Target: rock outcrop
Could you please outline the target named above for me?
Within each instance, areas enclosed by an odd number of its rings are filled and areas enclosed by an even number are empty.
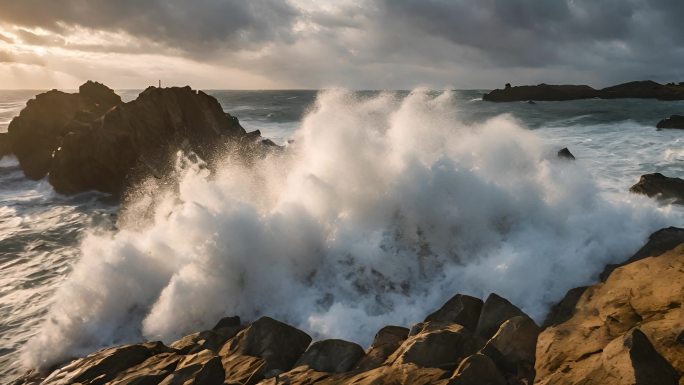
[[[644,258],[615,269],[604,283],[597,284],[586,289],[576,303],[572,317],[566,321],[548,328],[539,335],[536,352],[536,372],[538,385],[584,384],[588,385],[631,384],[678,384],[677,379],[684,370],[684,345],[678,342],[678,336],[684,328],[684,315],[682,309],[684,278],[684,243],[659,256]]]
[[[576,160],[575,156],[570,152],[568,148],[563,148],[557,152],[557,157],[561,159],[572,160]]]
[[[504,89],[497,89],[483,95],[483,100],[498,102],[529,101],[561,101],[596,98],[607,99],[632,98],[639,98],[665,100],[684,100],[684,86],[672,84],[663,85],[653,81],[648,80],[629,82],[597,90],[587,85],[554,85],[542,84],[511,87],[508,83]]]
[[[684,116],[680,115],[671,115],[670,117],[662,120],[657,123],[656,127],[659,129],[684,129]]]
[[[28,101],[26,107],[10,123],[8,129],[8,140],[10,151],[16,156],[25,175],[32,179],[41,179],[49,172],[52,161],[53,154],[60,147],[62,139],[71,129],[72,121],[89,121],[100,117],[109,110],[121,103],[120,97],[107,87],[99,83],[89,82],[81,86],[78,93],[71,94],[53,90],[39,95]]]
[[[684,366],[684,315],[682,311],[684,280],[684,229],[669,228],[654,233],[648,243],[624,264],[613,269],[604,282],[570,291],[544,330],[517,307],[498,295],[492,294],[484,301],[464,295],[456,295],[421,322],[409,328],[387,326],[378,332],[370,348],[365,351],[355,343],[339,340],[324,340],[313,343],[307,334],[291,326],[266,317],[245,325],[236,317],[223,318],[213,329],[189,335],[167,346],[159,342],[108,348],[63,365],[48,373],[31,373],[17,381],[16,385],[170,385],[174,384],[317,385],[349,384],[362,385],[476,385],[626,385],[679,385]]]
[[[677,204],[684,204],[684,179],[673,177],[667,177],[660,173],[642,175],[639,181],[630,188],[630,192],[657,198],[661,200],[670,201]]]
[[[31,179],[40,179],[49,174],[49,181],[59,193],[70,194],[94,189],[120,196],[128,185],[150,175],[161,178],[168,173],[179,150],[195,154],[210,163],[218,153],[238,149],[244,152],[265,151],[276,147],[261,139],[259,132],[247,134],[236,118],[225,113],[217,100],[203,92],[186,87],[161,88],[151,87],[142,92],[135,100],[125,103],[110,89],[98,83],[89,82],[80,87],[79,93],[69,94],[54,90],[40,95],[27,103],[27,107],[10,123],[7,141],[0,136],[0,142],[8,142],[10,151],[16,155],[25,174]]]

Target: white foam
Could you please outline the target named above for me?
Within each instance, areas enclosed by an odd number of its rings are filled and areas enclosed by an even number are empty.
[[[589,283],[605,264],[627,258],[656,229],[668,224],[666,213],[649,200],[634,196],[615,201],[605,199],[582,164],[558,160],[549,145],[505,115],[476,126],[460,124],[448,92],[433,98],[421,89],[400,100],[388,94],[358,100],[350,91],[334,90],[319,94],[315,107],[305,118],[285,156],[267,159],[248,170],[229,161],[213,176],[194,163],[180,159],[178,193],[160,193],[140,200],[157,203],[151,225],[131,224],[112,234],[90,234],[82,244],[82,257],[56,296],[48,318],[24,351],[26,366],[42,366],[110,344],[146,338],[169,341],[186,333],[209,327],[222,316],[237,314],[247,321],[264,314],[293,324],[318,337],[336,337],[367,344],[378,329],[386,324],[407,325],[420,320],[457,292],[483,297],[495,291],[540,320],[550,305],[572,287]]]

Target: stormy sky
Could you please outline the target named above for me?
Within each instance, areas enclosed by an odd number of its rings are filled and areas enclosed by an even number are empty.
[[[88,79],[100,80],[115,88],[142,88],[161,80],[167,85],[191,85],[198,88],[231,88],[235,89],[347,87],[357,89],[403,89],[417,87],[497,88],[506,83],[581,83],[602,86],[630,80],[684,81],[684,0],[339,0],[335,1],[295,0],[0,0],[0,88],[72,88]]]

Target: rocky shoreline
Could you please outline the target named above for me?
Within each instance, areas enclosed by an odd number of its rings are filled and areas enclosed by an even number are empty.
[[[499,102],[530,101],[563,101],[598,98],[603,99],[635,98],[665,100],[684,100],[684,83],[676,84],[672,83],[664,85],[650,80],[630,82],[597,90],[587,85],[550,85],[546,84],[515,86],[506,83],[505,89],[497,89],[483,95],[482,99],[486,101]]]
[[[667,228],[653,234],[646,245],[622,265],[608,267],[598,284],[571,290],[553,309],[541,327],[517,307],[498,295],[492,293],[485,301],[458,293],[422,322],[411,326],[387,326],[378,331],[372,344],[365,350],[355,343],[333,339],[312,342],[312,338],[301,330],[267,317],[243,324],[238,317],[225,317],[212,329],[191,334],[167,345],[160,342],[147,342],[108,348],[42,372],[31,372],[16,381],[14,385],[80,385],[261,384],[372,384],[511,385],[515,384],[562,385],[580,384],[589,385],[678,385],[684,370],[684,315],[681,302],[684,283],[684,229]]]

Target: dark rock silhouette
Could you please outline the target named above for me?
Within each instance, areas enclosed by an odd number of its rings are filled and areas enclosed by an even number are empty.
[[[79,93],[71,94],[53,90],[39,95],[28,101],[26,107],[10,123],[8,129],[9,146],[12,152],[17,158],[26,176],[32,179],[41,179],[47,174],[51,166],[53,154],[60,147],[62,139],[75,125],[90,121],[101,116],[113,107],[121,103],[120,97],[107,87],[99,83],[88,82],[79,87]]]
[[[560,150],[557,153],[558,158],[570,160],[574,160],[576,159],[574,155],[570,152],[568,148],[564,148]]]
[[[684,129],[684,116],[680,115],[671,115],[670,117],[662,120],[657,123],[656,127],[659,129]]]
[[[630,188],[630,192],[645,195],[663,200],[671,201],[677,204],[684,204],[684,179],[673,177],[667,177],[659,173],[654,173],[652,174],[642,175],[639,181]]]
[[[507,84],[504,89],[497,89],[483,95],[483,100],[498,102],[529,101],[561,101],[596,98],[607,99],[632,98],[640,98],[664,100],[684,100],[684,86],[678,85],[663,85],[653,81],[648,80],[644,81],[634,81],[613,86],[598,90],[586,85],[553,85],[543,84],[511,87]]]

